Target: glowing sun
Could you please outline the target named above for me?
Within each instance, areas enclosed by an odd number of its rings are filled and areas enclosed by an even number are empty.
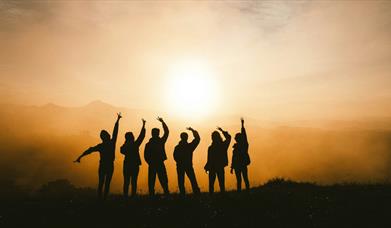
[[[218,88],[211,70],[207,65],[199,62],[183,62],[173,65],[169,73],[168,92],[167,91],[168,96],[167,100],[170,110],[177,114],[188,117],[197,118],[213,111],[217,102]]]

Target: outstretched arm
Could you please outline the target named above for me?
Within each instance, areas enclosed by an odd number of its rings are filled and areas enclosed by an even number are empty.
[[[192,149],[194,150],[198,145],[200,141],[200,137],[198,132],[192,128],[190,127],[188,127],[187,130],[190,130],[192,133],[194,138],[190,144]]]
[[[169,134],[169,130],[167,125],[161,117],[156,118],[161,122],[163,127],[164,133],[162,137],[163,142],[166,142]]]
[[[86,156],[87,155],[92,153],[93,152],[98,151],[98,149],[99,145],[92,147],[89,148],[80,155],[74,162],[80,163],[82,157]]]
[[[140,146],[145,137],[145,131],[146,133],[145,126],[146,121],[143,118],[142,120],[143,123],[142,128],[138,137],[136,141],[136,145],[139,146]]]
[[[246,131],[244,125],[244,120],[245,119],[241,118],[241,132],[243,139],[244,142],[248,143]]]
[[[114,142],[115,143],[117,139],[118,134],[119,122],[120,118],[122,118],[121,113],[117,113],[117,119],[115,123],[112,135],[112,142]]]

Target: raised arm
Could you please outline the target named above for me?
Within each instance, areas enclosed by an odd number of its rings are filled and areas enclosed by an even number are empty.
[[[248,143],[246,131],[244,125],[244,120],[245,119],[241,118],[241,132],[243,139],[244,142],[247,143]]]
[[[166,142],[169,134],[169,130],[167,125],[161,117],[156,118],[161,122],[163,127],[164,133],[162,137],[163,142]]]
[[[190,127],[188,127],[187,130],[190,130],[192,133],[194,138],[190,144],[192,149],[194,150],[198,145],[200,142],[200,137],[198,132],[192,128]]]
[[[142,128],[138,137],[136,141],[135,142],[137,146],[140,146],[145,137],[146,130],[145,128],[145,124],[146,122],[143,118],[142,120],[142,124],[143,122]]]
[[[112,135],[112,142],[114,142],[115,143],[117,139],[118,134],[119,122],[120,118],[122,118],[121,113],[117,113],[117,119],[115,123]]]
[[[99,145],[101,144],[97,145],[93,147],[91,147],[84,151],[74,162],[80,163],[82,157],[83,157],[99,150]]]
[[[231,140],[231,135],[228,133],[229,132],[224,130],[220,127],[216,128],[221,131],[225,138],[226,139],[222,142],[228,146],[230,144]]]

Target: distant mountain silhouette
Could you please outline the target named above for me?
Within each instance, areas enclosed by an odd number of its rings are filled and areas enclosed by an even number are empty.
[[[370,118],[359,121],[330,120],[326,127],[313,120],[282,122],[269,122],[259,117],[260,120],[248,118],[247,124],[248,136],[251,143],[249,151],[254,165],[249,170],[249,176],[256,184],[274,176],[281,176],[294,179],[325,182],[383,180],[391,176],[391,141],[391,117]],[[160,126],[155,117],[161,114],[155,111],[119,107],[97,100],[80,107],[66,107],[51,103],[40,106],[31,106],[8,104],[1,105],[0,114],[0,151],[4,151],[0,160],[0,178],[7,173],[7,179],[15,179],[26,183],[38,185],[54,178],[67,178],[78,185],[95,186],[96,156],[86,161],[90,163],[83,167],[83,171],[74,167],[73,161],[75,156],[86,149],[86,145],[92,145],[99,142],[99,132],[102,128],[111,130],[113,114],[122,111],[123,117],[118,138],[118,146],[123,144],[125,131],[138,131],[142,118],[147,119],[146,138],[150,137],[151,128]],[[201,140],[194,157],[194,168],[204,192],[207,188],[206,176],[202,171],[207,158],[207,147],[211,141],[211,132],[218,123],[231,132],[237,132],[241,129],[237,123],[238,117],[227,115],[209,117],[193,124],[192,120],[180,119],[167,115],[165,119],[169,125],[171,133],[167,143],[167,171],[172,179],[175,175],[173,155],[174,147],[179,139],[179,135],[188,125],[192,125],[199,130]],[[122,184],[121,168],[117,168],[113,178],[113,191],[119,190]],[[140,169],[140,188],[146,190],[146,165]],[[229,174],[227,178],[227,187],[234,177]],[[122,163],[122,156],[117,155],[116,162]],[[232,144],[228,150],[228,157],[232,156]],[[143,151],[145,144],[144,142],[139,150]]]

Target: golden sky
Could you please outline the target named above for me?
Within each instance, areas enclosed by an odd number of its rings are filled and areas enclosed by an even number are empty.
[[[111,130],[114,112],[124,110],[124,115],[117,147],[122,146],[124,132],[131,130],[138,134],[141,116],[147,119],[147,142],[151,127],[161,127],[154,119],[161,114],[167,121],[171,130],[167,148],[169,158],[167,162],[171,186],[175,186],[174,163],[172,159],[172,149],[178,141],[180,132],[190,125],[200,130],[202,140],[194,158],[195,168],[204,191],[208,180],[202,170],[206,157],[206,149],[210,142],[210,134],[218,124],[233,134],[239,130],[239,116],[245,117],[250,139],[250,153],[253,162],[249,169],[252,183],[259,184],[276,176],[327,183],[346,181],[378,181],[390,180],[391,157],[390,153],[391,73],[391,1],[64,1],[14,1],[2,0],[0,6],[0,95],[4,109],[0,110],[0,125],[4,130],[0,136],[1,150],[7,152],[0,161],[0,173],[14,177],[22,183],[43,183],[54,178],[64,177],[81,186],[95,186],[98,156],[92,155],[80,167],[70,162],[85,149],[99,142],[98,134],[101,128]],[[117,192],[121,185],[122,156],[118,155],[113,183]],[[303,128],[315,126],[311,120],[329,120],[327,129]],[[146,189],[146,166],[142,165],[139,188]],[[231,175],[226,181],[231,189],[234,185],[234,180]],[[38,105],[38,107],[4,105],[9,104]],[[369,122],[356,121],[369,118]],[[50,103],[61,105],[44,105]]]
[[[70,106],[83,105],[97,99],[116,105],[142,109],[168,111],[174,109],[170,104],[174,77],[172,71],[189,63],[202,65],[201,71],[207,71],[209,92],[215,101],[204,108],[214,112],[238,114],[249,113],[253,116],[269,119],[278,118],[306,118],[351,117],[360,112],[362,116],[389,115],[391,100],[391,3],[387,1],[210,1],[147,1],[28,1],[24,2],[0,1],[0,94],[5,103],[35,104],[42,105],[50,102]],[[185,91],[201,95],[204,85],[190,87]]]

